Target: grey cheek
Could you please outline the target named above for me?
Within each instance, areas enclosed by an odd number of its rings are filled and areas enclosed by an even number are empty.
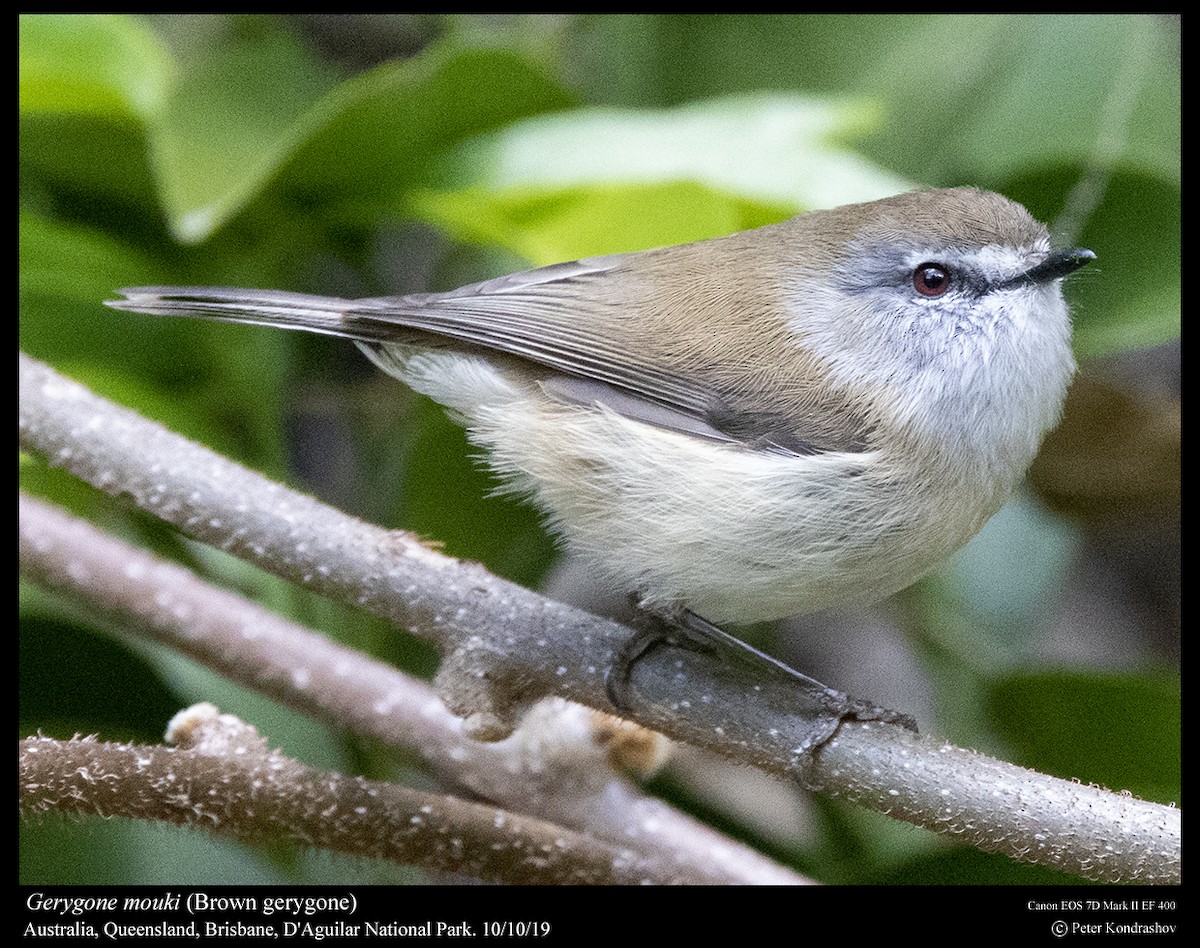
[[[885,292],[907,284],[910,273],[892,254],[886,256],[863,256],[855,258],[851,263],[838,266],[835,271],[838,289],[851,297],[857,297]]]

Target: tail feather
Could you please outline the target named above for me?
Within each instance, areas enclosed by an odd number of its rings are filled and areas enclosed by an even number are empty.
[[[152,286],[121,289],[124,299],[105,302],[114,309],[153,315],[188,317],[241,323],[258,324],[372,341],[379,338],[361,326],[351,328],[345,318],[345,311],[353,305],[351,301],[337,298],[281,291],[215,287]]]

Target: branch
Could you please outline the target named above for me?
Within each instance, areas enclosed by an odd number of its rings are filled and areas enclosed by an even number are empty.
[[[805,879],[641,792],[613,771],[607,752],[615,748],[621,760],[658,754],[661,737],[556,698],[536,705],[509,739],[491,744],[472,740],[427,684],[381,662],[288,621],[234,593],[209,584],[182,567],[134,547],[42,501],[19,495],[19,556],[23,576],[82,607],[87,614],[131,635],[169,646],[241,684],[308,715],[405,752],[414,748],[443,779],[468,788],[483,798],[674,862],[679,876],[729,884],[798,884]]]
[[[712,883],[712,875],[684,873],[670,858],[622,847],[537,819],[478,804],[387,783],[315,770],[270,748],[255,729],[231,715],[220,715],[212,705],[195,705],[174,718],[169,736],[180,748],[101,743],[90,739],[63,741],[42,737],[20,741],[19,770],[22,814],[33,815],[56,811],[154,820],[200,828],[253,843],[281,839],[356,855],[383,858],[433,871],[461,873],[487,881],[532,885]]]
[[[490,575],[479,567],[439,555],[405,534],[370,526],[264,479],[103,399],[21,355],[20,443],[101,489],[124,497],[196,538],[233,552],[275,573],[382,616],[437,643],[445,656],[438,676],[439,692],[475,737],[501,737],[511,732],[514,717],[535,698],[554,693],[599,708],[607,707],[602,673],[630,632],[627,628],[551,601]],[[844,725],[813,752],[813,712],[797,709],[794,690],[780,681],[741,682],[709,655],[659,648],[635,664],[632,693],[640,696],[630,717],[649,728],[830,793],[839,794],[982,848],[1104,881],[1172,882],[1179,879],[1181,818],[1178,810],[1027,771],[877,722]]]

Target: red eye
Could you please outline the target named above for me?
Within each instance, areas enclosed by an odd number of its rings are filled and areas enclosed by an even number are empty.
[[[949,288],[951,284],[951,272],[939,264],[931,263],[923,263],[916,268],[913,273],[913,284],[918,293],[927,297],[936,297],[944,294]]]

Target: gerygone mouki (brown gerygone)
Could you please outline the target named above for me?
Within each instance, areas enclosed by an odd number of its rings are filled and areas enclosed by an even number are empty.
[[[1052,251],[1047,230],[1020,205],[994,192],[957,188],[922,191],[800,215],[784,222],[706,241],[548,266],[440,293],[349,300],[269,290],[173,286],[129,288],[113,307],[137,312],[264,324],[351,338],[384,370],[452,410],[504,479],[534,500],[555,530],[610,583],[634,594],[643,608],[659,615],[703,617],[715,623],[745,624],[880,599],[912,583],[967,542],[1010,496],[1059,414],[1075,368],[1061,280],[1095,256],[1087,250]]]

